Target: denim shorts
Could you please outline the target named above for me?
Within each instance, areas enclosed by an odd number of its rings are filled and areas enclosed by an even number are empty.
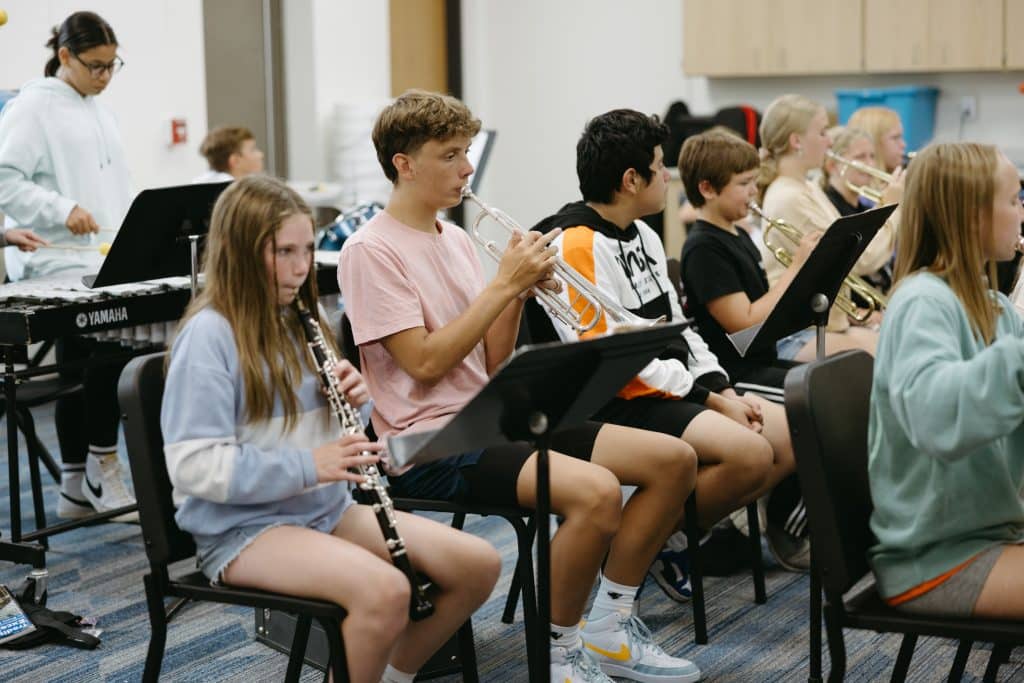
[[[273,528],[290,524],[286,521],[236,527],[219,534],[210,536],[194,534],[197,550],[197,566],[213,584],[218,585],[223,582],[223,572],[260,534]],[[344,506],[329,514],[320,517],[305,526],[312,529],[330,534],[337,526],[343,514],[353,502],[349,495]]]
[[[814,328],[806,328],[788,336],[778,340],[776,344],[777,355],[779,359],[786,360],[793,360],[800,351],[805,347],[807,343],[814,340],[816,333]]]

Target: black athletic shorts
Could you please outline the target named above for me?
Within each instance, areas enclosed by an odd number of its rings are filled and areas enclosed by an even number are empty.
[[[517,442],[485,449],[476,464],[461,469],[462,475],[468,486],[467,501],[507,505],[518,505],[516,490],[519,475],[526,461],[535,449],[527,443]],[[554,432],[551,437],[550,450],[582,460],[590,460],[598,433],[603,425],[597,422],[586,422],[580,425]]]
[[[692,420],[707,408],[703,405],[689,401],[642,397],[629,400],[616,397],[598,411],[593,418],[603,422],[668,434],[679,438]]]

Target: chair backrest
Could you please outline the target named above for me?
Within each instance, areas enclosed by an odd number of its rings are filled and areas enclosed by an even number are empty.
[[[799,366],[788,373],[785,384],[785,402],[801,486],[805,502],[815,559],[826,591],[834,601],[868,572],[867,550],[876,541],[868,526],[872,509],[867,468],[867,436],[873,357],[862,351],[847,351],[814,363]]]
[[[164,387],[164,369],[166,352],[133,358],[123,370],[118,385],[118,397],[123,416],[126,443],[147,556],[154,570],[172,562],[195,555],[195,546],[192,536],[178,527],[174,519],[175,509],[172,498],[172,486],[167,472],[160,422],[160,417]]]

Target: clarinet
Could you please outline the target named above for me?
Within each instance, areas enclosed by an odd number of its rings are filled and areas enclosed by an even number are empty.
[[[374,464],[356,466],[351,470],[363,476],[365,480],[357,486],[369,500],[382,532],[392,562],[407,578],[411,586],[410,619],[418,621],[430,616],[435,608],[426,596],[427,583],[422,583],[408,556],[405,544],[398,531],[393,504],[379,471]],[[325,390],[331,412],[339,418],[344,436],[364,431],[360,417],[338,388],[338,380],[333,371],[339,360],[333,350],[327,343],[318,322],[300,299],[296,299],[296,307],[319,378]]]

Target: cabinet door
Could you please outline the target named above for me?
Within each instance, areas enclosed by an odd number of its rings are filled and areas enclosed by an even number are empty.
[[[1003,0],[933,0],[928,3],[929,10],[928,25],[929,29],[928,68],[937,71],[970,70],[997,70],[1002,68],[1004,32],[1003,23]]]
[[[766,73],[771,53],[772,37],[767,31],[765,22],[770,13],[766,6],[770,3],[741,0],[684,0],[683,11],[684,56],[683,71],[688,75],[725,76],[755,75]]]
[[[777,8],[768,29],[774,37],[779,73],[804,74],[848,73],[861,71],[863,67],[861,28],[863,7],[860,3],[847,0],[777,0],[772,4]]]
[[[1024,0],[1006,0],[1005,9],[1004,35],[1005,47],[1005,67],[1012,69],[1024,69],[1024,30]]]
[[[898,3],[891,0],[864,0],[864,61],[867,72],[906,71],[922,71],[928,69],[928,0],[902,0]]]
[[[684,0],[684,72],[689,75],[726,76],[761,75],[785,75],[854,72],[862,70],[860,29],[862,8],[859,3],[842,0],[775,0],[771,2],[751,2],[747,0]]]

